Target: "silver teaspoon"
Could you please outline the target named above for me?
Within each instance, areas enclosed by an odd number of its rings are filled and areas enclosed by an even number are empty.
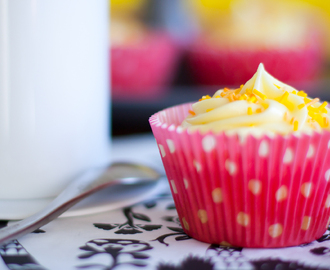
[[[106,187],[119,184],[133,184],[156,181],[162,176],[156,171],[149,167],[142,165],[130,163],[112,163],[108,168],[94,169],[87,172],[67,186],[49,205],[40,211],[33,215],[20,221],[16,222],[9,226],[0,229],[0,246],[31,232],[41,227],[56,218],[71,207],[86,197]]]

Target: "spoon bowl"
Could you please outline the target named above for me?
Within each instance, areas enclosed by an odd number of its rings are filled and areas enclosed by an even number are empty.
[[[147,166],[139,164],[119,162],[111,164],[110,167],[91,169],[75,180],[67,187],[46,207],[30,217],[14,223],[7,227],[0,229],[0,245],[6,244],[12,240],[31,232],[48,223],[59,216],[68,209],[86,197],[102,189],[113,185],[117,185],[121,184],[128,185],[140,183],[157,181],[162,176],[157,171]]]

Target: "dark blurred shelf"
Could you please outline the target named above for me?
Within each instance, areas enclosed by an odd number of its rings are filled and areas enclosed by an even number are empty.
[[[148,120],[151,115],[165,108],[175,105],[187,102],[196,101],[201,98],[202,95],[208,94],[212,95],[216,90],[221,88],[221,87],[214,86],[194,87],[188,86],[190,87],[181,87],[173,88],[167,92],[169,93],[159,99],[144,101],[137,101],[133,100],[121,101],[113,101],[112,106],[112,132],[113,136],[117,136],[130,134],[151,132]],[[326,79],[308,83],[304,85],[294,85],[298,90],[302,89],[307,92],[309,96],[321,98],[321,100],[330,101],[330,79]]]

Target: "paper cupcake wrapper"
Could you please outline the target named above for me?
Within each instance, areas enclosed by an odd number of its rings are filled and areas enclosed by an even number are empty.
[[[110,64],[111,64],[110,72],[112,87],[112,94],[115,100],[123,98],[127,99],[142,98],[146,99],[157,97],[157,95],[163,94],[166,89],[165,88],[170,83],[174,76],[174,72],[176,68],[179,52],[178,48],[170,38],[165,34],[151,34],[149,38],[147,38],[139,44],[135,46],[112,47],[111,50]]]
[[[257,49],[253,50],[236,49],[238,50],[221,48],[204,44],[203,41],[199,41],[191,47],[188,53],[188,64],[198,83],[208,85],[238,85],[242,82],[249,80],[254,73],[260,63],[263,63],[269,72],[275,77],[282,81],[298,83],[305,81],[309,81],[316,78],[319,74],[322,68],[323,58],[322,56],[321,43],[316,41],[301,48],[291,49]],[[240,67],[238,71],[237,67]]]
[[[292,246],[310,242],[322,236],[329,224],[330,208],[330,133],[296,136],[278,136],[271,138],[265,136],[258,139],[248,135],[243,141],[237,135],[192,133],[178,127],[191,109],[191,104],[184,104],[158,112],[149,119],[152,130],[157,142],[182,226],[186,233],[196,239],[204,242],[245,247],[277,247]]]

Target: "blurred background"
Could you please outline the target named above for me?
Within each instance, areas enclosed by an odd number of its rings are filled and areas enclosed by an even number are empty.
[[[202,95],[208,94],[212,95],[217,89],[224,87],[236,87],[246,82],[255,72],[259,63],[264,63],[266,70],[275,77],[284,82],[307,92],[310,96],[319,97],[324,100],[330,100],[330,1],[318,0],[168,0],[110,0],[110,25],[109,37],[111,41],[110,56],[109,60],[112,98],[112,132],[113,136],[150,132],[148,118],[154,113],[167,107],[181,103],[198,100]]]

